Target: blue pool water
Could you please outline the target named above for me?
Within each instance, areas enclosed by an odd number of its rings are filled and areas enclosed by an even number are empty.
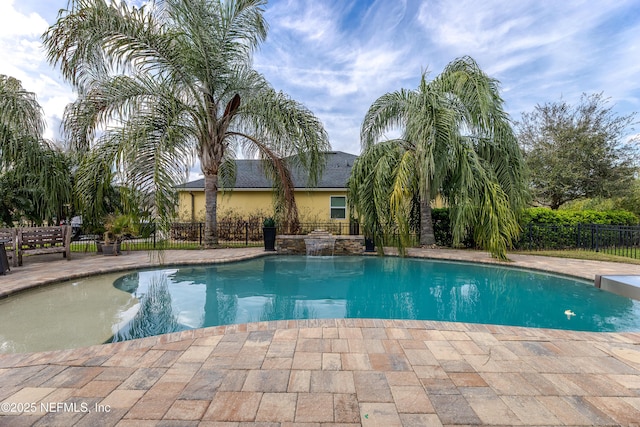
[[[334,318],[369,318],[435,320],[591,331],[625,331],[640,330],[640,302],[597,289],[590,282],[525,270],[475,264],[388,257],[279,257],[275,256],[230,264],[185,267],[130,273],[116,280],[114,286],[135,296],[138,302],[136,314],[120,324],[112,340],[117,341],[194,328],[267,320]]]

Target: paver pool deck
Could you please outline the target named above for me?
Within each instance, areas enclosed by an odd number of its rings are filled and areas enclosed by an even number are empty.
[[[49,352],[0,355],[0,425],[173,426],[355,426],[526,425],[640,425],[640,333],[593,333],[461,323],[364,319],[263,322],[192,330],[125,342]],[[190,251],[166,251],[160,261],[144,253],[131,253],[120,257],[76,256],[69,260],[34,257],[0,278],[0,295],[70,277],[142,267],[158,263],[185,264],[231,261],[265,255],[261,248]],[[596,274],[640,275],[640,265],[634,265],[519,255],[511,255],[511,265],[556,272],[593,280]],[[410,251],[408,255],[495,263],[485,252],[419,249]]]

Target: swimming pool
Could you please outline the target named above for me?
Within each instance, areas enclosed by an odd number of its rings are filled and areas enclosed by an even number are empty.
[[[592,331],[640,331],[640,302],[599,290],[587,281],[526,270],[488,265],[393,257],[334,257],[272,256],[234,263],[137,271],[83,279],[12,296],[0,302],[0,351],[9,352],[78,347],[98,343],[123,340],[193,328],[267,320],[322,318],[376,318],[434,320]]]

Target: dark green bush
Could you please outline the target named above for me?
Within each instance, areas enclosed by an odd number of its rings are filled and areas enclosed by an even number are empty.
[[[522,232],[519,241],[513,243],[515,248],[554,248],[558,249],[575,247],[589,244],[590,232],[586,226],[590,224],[613,225],[635,225],[639,223],[637,216],[631,212],[621,210],[599,211],[589,210],[571,211],[565,210],[555,211],[548,208],[529,208],[523,211],[521,219]],[[452,247],[452,236],[448,208],[432,208],[432,218],[436,242],[437,246]],[[473,247],[473,234],[471,230],[462,243],[463,247]],[[415,223],[415,228],[419,233],[419,218]],[[578,224],[584,224],[586,227],[578,227]]]
[[[522,222],[522,233],[518,242],[514,242],[514,247],[518,249],[551,249],[590,248],[613,244],[622,244],[626,241],[618,228],[611,228],[606,226],[629,226],[638,224],[638,217],[631,212],[619,210],[602,211],[586,210],[564,210],[556,211],[546,208],[531,208],[524,211]],[[598,229],[597,226],[605,226]]]
[[[638,217],[632,212],[620,210],[600,211],[589,210],[571,211],[564,210],[556,211],[546,208],[529,208],[524,211],[521,218],[522,232],[519,241],[513,243],[515,248],[552,248],[561,249],[587,245],[591,244],[591,230],[586,225],[592,224],[609,225],[639,225]],[[432,215],[436,243],[440,246],[452,247],[452,239],[448,208],[433,208]],[[466,247],[474,247],[471,230],[469,236],[461,243]],[[584,223],[584,227],[577,226]]]
[[[438,246],[444,246],[448,247],[452,246],[452,238],[450,226],[449,212],[448,208],[432,208],[432,219],[434,230],[435,239]]]
[[[432,219],[434,230],[435,239],[438,246],[451,247],[453,246],[453,239],[451,231],[451,225],[449,215],[449,208],[432,208]],[[474,247],[472,232],[469,230],[467,237],[465,237],[461,243],[462,246],[467,248]]]
[[[548,208],[528,208],[523,213],[521,224],[526,227],[527,223],[565,225],[586,224],[628,225],[636,225],[639,223],[638,218],[634,213],[628,211],[618,210],[603,211],[585,210],[574,211],[564,210],[552,210]]]

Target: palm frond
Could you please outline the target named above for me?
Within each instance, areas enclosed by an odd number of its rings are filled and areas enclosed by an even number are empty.
[[[281,158],[288,158],[291,168],[303,168],[307,173],[308,179],[307,186],[316,186],[321,174],[325,160],[324,153],[330,149],[328,137],[321,123],[310,110],[281,92],[277,92],[268,87],[262,87],[258,93],[248,99],[238,112],[238,121],[230,126],[231,131],[238,130],[241,134],[252,135],[264,145],[268,144],[269,148]],[[240,142],[245,154],[251,157],[262,148],[248,139]]]
[[[382,96],[375,101],[366,113],[361,129],[361,144],[363,149],[377,142],[384,133],[389,130],[402,128],[410,117],[411,109],[410,107],[415,96],[415,93],[411,91],[401,90],[400,91],[389,93]]]
[[[516,217],[527,201],[526,172],[521,152],[515,139],[508,116],[504,111],[497,81],[486,75],[471,57],[463,57],[452,61],[441,74],[429,82],[423,73],[417,91],[401,90],[383,95],[374,102],[365,116],[361,132],[364,161],[354,171],[350,183],[350,194],[357,199],[354,203],[365,224],[373,228],[386,222],[385,229],[394,223],[406,238],[409,229],[407,219],[411,201],[418,199],[422,216],[430,216],[430,200],[439,193],[449,203],[454,243],[459,244],[472,229],[477,244],[487,249],[496,257],[504,258],[510,242],[519,232]],[[395,151],[378,141],[385,131],[398,127],[402,128],[402,143],[397,143],[396,157],[389,155]],[[434,240],[431,220],[421,220],[421,243],[426,244]],[[384,155],[374,149],[376,145],[385,146]],[[374,204],[375,208],[365,206],[365,202]],[[391,199],[391,212],[387,209]],[[365,171],[364,166],[372,169]]]
[[[0,75],[0,162],[0,166],[13,162],[21,156],[22,147],[20,141],[25,139],[34,140],[40,140],[44,127],[43,111],[37,101],[35,94],[27,91],[23,88],[20,81],[12,77]]]
[[[287,157],[309,170],[310,184],[317,182],[324,158],[322,152],[330,149],[327,136],[320,122],[308,109],[281,93],[276,92],[252,66],[252,55],[266,37],[267,25],[264,16],[265,0],[176,0],[152,1],[141,7],[130,6],[125,2],[97,0],[71,0],[68,7],[60,12],[58,20],[43,36],[49,62],[60,67],[63,76],[75,86],[79,94],[79,99],[66,110],[64,124],[73,146],[81,150],[94,149],[105,150],[104,156],[90,155],[88,162],[96,162],[102,179],[109,179],[105,162],[110,162],[122,184],[130,185],[140,194],[154,194],[153,203],[157,214],[165,218],[172,214],[170,207],[176,182],[198,155],[205,178],[206,209],[205,234],[207,242],[216,244],[216,196],[219,182],[224,186],[233,175],[228,163],[235,153],[241,151],[264,157],[275,167],[271,171],[278,193],[288,198],[292,191],[290,172],[283,169]],[[292,221],[296,206],[287,205],[287,217]],[[97,187],[84,183],[80,191],[99,191]]]

